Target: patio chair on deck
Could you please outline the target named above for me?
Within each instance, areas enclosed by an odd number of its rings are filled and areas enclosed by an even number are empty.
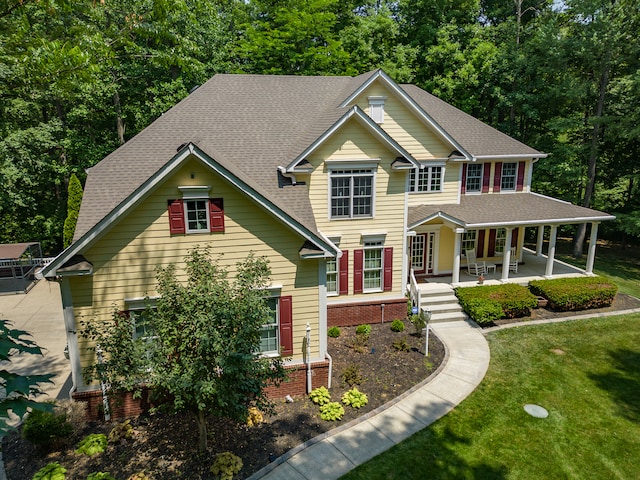
[[[517,252],[515,248],[512,248],[511,251],[510,255],[509,270],[510,271],[517,273],[518,271],[518,259]]]
[[[465,254],[467,259],[467,266],[468,274],[476,277],[481,275],[485,275],[486,271],[486,266],[485,262],[478,262],[476,257],[475,250],[465,250]]]

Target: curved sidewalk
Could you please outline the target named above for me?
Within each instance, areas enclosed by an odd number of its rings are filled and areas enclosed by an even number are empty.
[[[445,346],[447,353],[444,363],[434,377],[381,408],[350,423],[319,436],[291,450],[251,476],[249,480],[265,479],[272,480],[328,480],[337,479],[352,469],[378,455],[444,416],[469,395],[481,382],[488,368],[490,356],[489,348],[481,329],[472,322],[458,321],[432,324],[431,328]]]

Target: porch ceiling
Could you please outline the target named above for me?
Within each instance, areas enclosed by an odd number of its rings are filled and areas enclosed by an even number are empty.
[[[413,228],[423,223],[438,217],[448,220],[461,227],[468,228],[561,224],[570,224],[614,220],[614,216],[595,210],[579,206],[553,198],[534,193],[506,193],[502,194],[462,195],[459,204],[433,205],[424,205],[409,207],[408,218],[408,228]]]

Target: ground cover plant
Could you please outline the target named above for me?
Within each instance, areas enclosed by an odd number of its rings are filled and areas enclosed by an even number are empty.
[[[491,350],[491,363],[486,376],[479,388],[449,414],[395,447],[346,475],[345,479],[419,478],[442,479],[463,478],[488,479],[583,478],[607,480],[611,478],[637,478],[640,465],[640,396],[640,376],[637,367],[640,361],[640,314],[500,330],[487,335]],[[538,404],[550,411],[547,419],[532,418],[523,409],[524,404]]]
[[[541,296],[548,299],[550,308],[561,311],[582,310],[610,306],[619,288],[606,278],[601,276],[589,277],[563,278],[556,279],[531,281],[529,287],[533,294]]]

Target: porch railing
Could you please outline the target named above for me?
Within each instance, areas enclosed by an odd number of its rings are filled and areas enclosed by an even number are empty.
[[[417,282],[413,268],[410,271],[410,297],[412,305],[420,308],[421,304],[421,294],[420,289]]]

